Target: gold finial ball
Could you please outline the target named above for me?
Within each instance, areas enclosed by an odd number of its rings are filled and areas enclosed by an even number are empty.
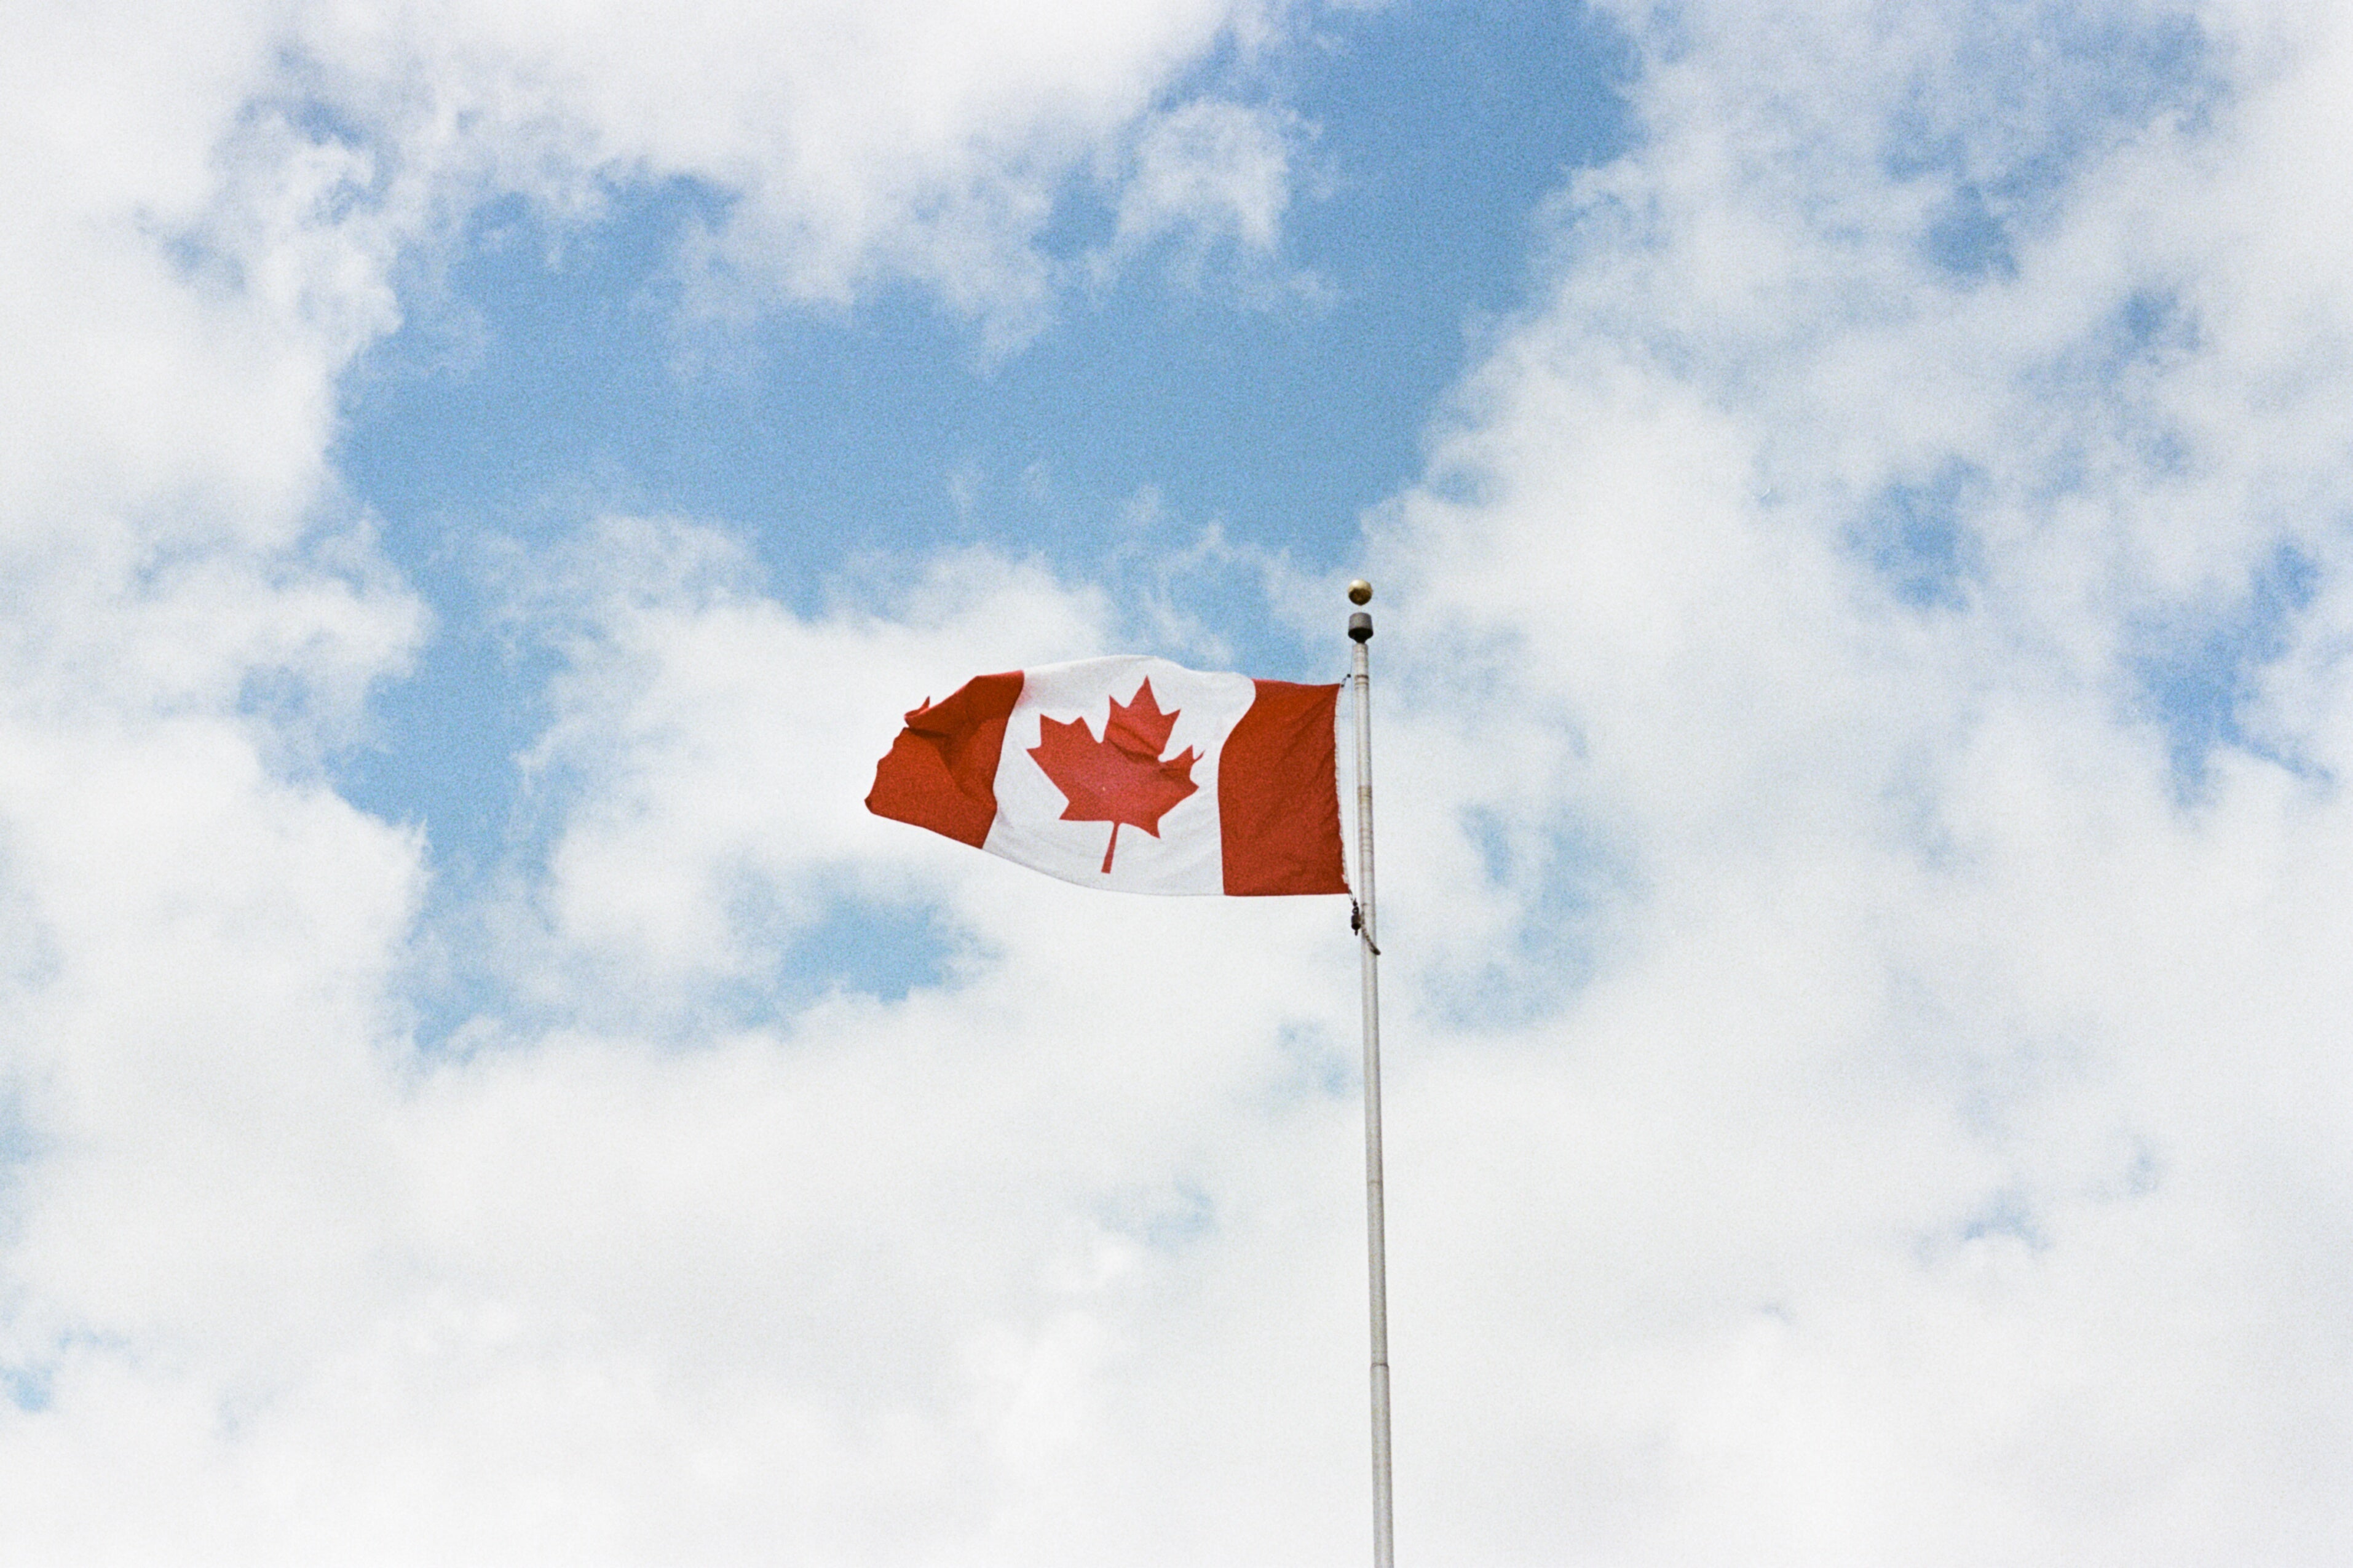
[[[1373,596],[1373,586],[1366,579],[1358,578],[1350,583],[1347,589],[1347,597],[1352,603],[1361,606],[1368,603]]]

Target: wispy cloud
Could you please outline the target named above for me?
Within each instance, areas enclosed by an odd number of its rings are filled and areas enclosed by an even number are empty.
[[[1202,96],[1215,53],[1292,48],[1289,13],[1181,3],[1132,7],[442,8],[57,14],[10,48],[7,345],[0,768],[0,1542],[23,1560],[1321,1562],[1363,1529],[1360,1232],[1345,912],[1256,901],[1107,901],[865,817],[856,801],[899,711],[976,673],[1088,652],[1145,622],[1208,642],[1237,631],[1037,561],[1012,534],[781,593],[737,520],[601,515],[501,568],[502,629],[542,671],[518,826],[480,882],[438,901],[427,833],[355,810],[327,770],[434,626],[332,469],[340,378],[491,201],[523,199],[561,236],[621,186],[681,182],[707,197],[695,306],[747,319],[921,288],[999,355],[1047,329],[1071,275],[1045,237],[1071,182],[1101,181],[1117,256],[1281,250],[1300,127],[1276,104]],[[1543,216],[1534,286],[1433,425],[1428,473],[1366,520],[1379,666],[1401,1528],[1432,1555],[1508,1562],[2325,1562],[2347,1527],[2347,930],[2352,224],[2340,202],[2345,29],[2326,8],[1874,5],[1610,6],[1635,58],[1624,154],[1567,179]],[[1197,553],[1300,594],[1317,581],[1227,519]]]

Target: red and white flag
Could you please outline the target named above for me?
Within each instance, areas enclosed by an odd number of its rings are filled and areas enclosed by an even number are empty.
[[[1303,684],[1191,671],[1155,657],[1120,656],[976,677],[944,701],[914,709],[878,768],[867,808],[1082,885],[1155,894],[1295,895],[1345,893],[1335,732],[1338,685]]]

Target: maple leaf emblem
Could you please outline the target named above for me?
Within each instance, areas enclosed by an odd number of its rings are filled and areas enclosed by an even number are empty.
[[[1098,742],[1083,717],[1067,724],[1041,715],[1040,744],[1028,752],[1068,800],[1060,820],[1109,821],[1113,831],[1101,870],[1110,873],[1121,825],[1134,825],[1158,838],[1157,823],[1166,812],[1198,789],[1189,775],[1198,754],[1190,747],[1172,759],[1160,757],[1181,709],[1162,713],[1147,678],[1125,705],[1112,700],[1103,737]]]

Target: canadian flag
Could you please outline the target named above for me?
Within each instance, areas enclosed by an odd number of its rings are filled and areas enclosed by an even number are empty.
[[[1340,832],[1335,736],[1337,684],[1303,684],[1192,671],[1157,658],[1125,655],[976,677],[943,701],[916,708],[880,764],[866,805],[875,814],[915,824],[1076,884],[1124,891],[1160,894],[1291,895],[1346,893]]]

